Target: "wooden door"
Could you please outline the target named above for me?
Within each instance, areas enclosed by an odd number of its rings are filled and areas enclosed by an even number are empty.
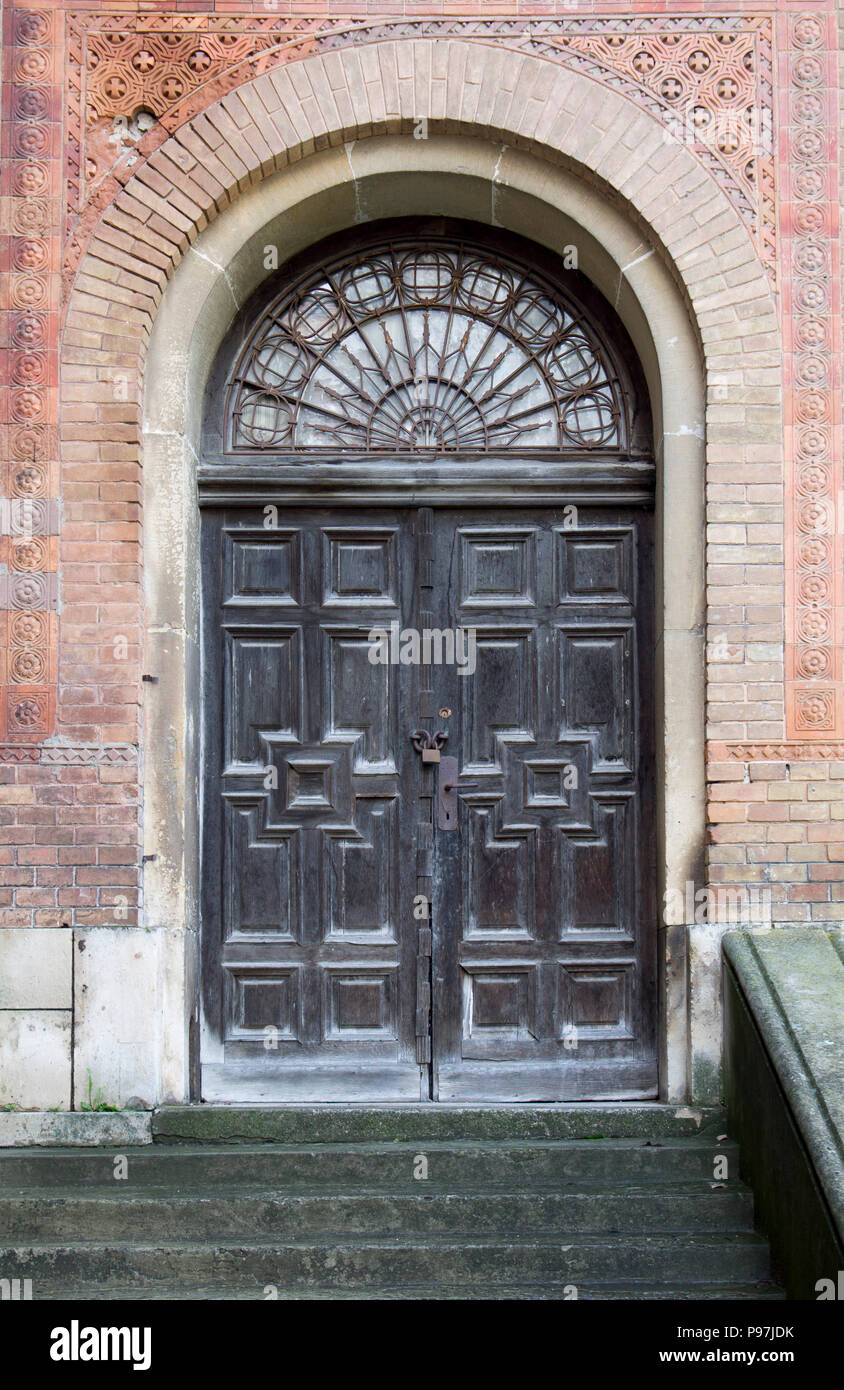
[[[657,1083],[653,811],[650,516],[645,511],[563,508],[542,511],[462,509],[435,513],[433,602],[437,627],[475,629],[475,669],[441,666],[433,681],[445,719],[452,805],[439,793],[433,881],[433,1094],[441,1099],[549,1101],[655,1096]]]
[[[656,1095],[655,946],[650,513],[643,508],[371,508],[209,509],[204,513],[203,1096],[210,1100],[547,1100],[646,1097]],[[372,659],[372,631],[432,633],[427,665]],[[440,762],[423,762],[411,736],[420,729],[444,735]]]
[[[226,1100],[594,1099],[656,1095],[656,905],[654,901],[651,514],[655,473],[646,383],[623,324],[582,275],[536,244],[467,222],[422,218],[382,222],[339,233],[287,262],[244,304],[221,347],[206,390],[199,496],[203,512],[203,1095]],[[400,660],[372,661],[372,631],[393,626],[421,640],[421,655],[398,641]],[[461,674],[447,643],[475,628],[477,670]],[[443,737],[440,764],[419,750]]]
[[[370,663],[369,630],[398,618],[413,622],[415,593],[412,511],[407,510],[339,511],[288,510],[275,525],[275,510],[250,508],[206,511],[203,521],[204,696],[203,901],[203,1098],[210,1100],[417,1100],[428,1093],[428,1075],[416,1058],[416,924],[413,917],[415,817],[406,808],[418,794],[419,766],[408,732],[415,724],[414,690],[417,674],[411,668]]]

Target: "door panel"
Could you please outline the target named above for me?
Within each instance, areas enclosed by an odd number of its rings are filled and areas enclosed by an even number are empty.
[[[412,911],[413,818],[403,808],[418,792],[418,768],[406,731],[414,725],[414,670],[370,662],[369,630],[404,614],[412,622],[415,602],[412,513],[379,511],[374,517],[300,510],[287,513],[284,528],[265,530],[260,511],[205,512],[203,530],[206,739],[203,844],[203,973],[204,1037],[203,1094],[206,1099],[295,1100],[418,1099],[428,1073],[416,1063],[416,927]]]
[[[292,508],[268,531],[259,508],[206,509],[203,518],[204,791],[203,796],[203,1096],[207,1099],[267,1101],[444,1099],[490,1101],[643,1098],[656,1095],[654,850],[653,841],[651,517],[644,509],[597,507],[571,509]],[[438,628],[430,666],[373,662],[370,630]],[[460,627],[476,631],[475,670],[461,675],[441,635]],[[441,763],[422,761],[410,738],[419,727],[448,734]],[[457,806],[445,813],[437,797],[454,760]],[[418,893],[431,896],[431,921],[419,921]]]
[[[643,1097],[656,1095],[655,1002],[655,914],[652,840],[650,517],[645,513],[580,508],[573,530],[566,512],[436,512],[433,601],[436,625],[476,628],[477,667],[474,676],[443,666],[434,678],[438,707],[449,709],[447,751],[458,760],[458,808],[454,829],[438,830],[435,841],[433,921],[433,1026],[434,1093],[439,1099],[512,1100]]]

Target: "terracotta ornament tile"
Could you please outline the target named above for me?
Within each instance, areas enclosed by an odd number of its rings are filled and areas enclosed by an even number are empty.
[[[780,134],[780,155],[783,171],[781,208],[784,334],[791,353],[786,382],[786,726],[789,737],[826,740],[844,735],[842,675],[842,588],[844,556],[839,510],[841,495],[841,346],[839,260],[839,217],[836,193],[838,173],[834,139],[837,85],[834,15],[800,14],[780,18],[780,38],[786,115]]]
[[[39,741],[54,732],[56,701],[56,594],[58,503],[51,499],[57,480],[57,398],[60,229],[57,215],[62,185],[61,114],[62,16],[49,8],[7,10],[4,17],[3,72],[7,97],[6,130],[2,152],[5,216],[2,239],[3,318],[6,326],[0,425],[3,459],[0,538],[5,573],[0,588],[0,605],[4,610],[5,649],[0,667],[0,737],[21,744]]]

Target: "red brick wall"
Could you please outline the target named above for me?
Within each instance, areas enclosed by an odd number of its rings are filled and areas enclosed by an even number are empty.
[[[0,675],[0,926],[136,921],[140,849],[139,745],[143,616],[138,341],[145,339],[172,266],[205,219],[221,209],[248,175],[238,152],[239,132],[220,115],[198,126],[189,173],[150,157],[167,136],[260,70],[330,46],[341,30],[426,16],[520,16],[535,21],[613,15],[616,5],[366,3],[348,21],[326,4],[96,4],[7,6],[3,19],[2,272],[3,367],[0,408],[6,498],[37,504],[29,519],[13,510],[0,538],[0,638],[4,649]],[[721,180],[745,201],[748,224],[777,298],[783,325],[785,455],[765,444],[737,447],[713,394],[708,475],[710,640],[709,696],[711,883],[770,886],[777,921],[828,921],[842,917],[844,696],[841,529],[834,520],[841,488],[840,311],[837,282],[835,6],[680,3],[629,5],[626,12],[669,19],[689,13],[705,41],[743,15],[756,43],[755,92],[774,112],[776,137],[769,161],[759,156],[754,183],[746,186],[736,157]],[[607,79],[641,102],[656,100],[639,70],[594,34],[573,42],[542,33],[561,61],[601,63]],[[141,106],[151,109],[159,121],[148,135],[113,138],[118,120]],[[647,18],[641,50],[670,70],[670,52]],[[161,54],[165,34],[177,34],[180,54],[167,67]],[[82,255],[95,249],[97,275],[79,274]],[[122,190],[143,169],[135,206]],[[112,296],[103,333],[103,282]]]

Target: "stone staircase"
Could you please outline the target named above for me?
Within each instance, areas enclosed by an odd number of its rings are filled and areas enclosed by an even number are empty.
[[[401,1107],[299,1107],[269,1111],[206,1106],[163,1110],[153,1118],[153,1144],[122,1149],[126,1173],[114,1149],[13,1149],[0,1151],[0,1278],[31,1279],[33,1299],[541,1299],[775,1299],[784,1296],[771,1278],[767,1243],[754,1231],[752,1193],[740,1180],[738,1150],[725,1135],[724,1113],[641,1106]],[[727,1159],[729,1178],[713,1177],[716,1153]]]

